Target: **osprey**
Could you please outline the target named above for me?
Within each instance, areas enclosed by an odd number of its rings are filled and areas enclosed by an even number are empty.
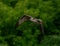
[[[41,29],[40,27],[40,29],[42,34],[44,34],[44,32],[43,23],[41,19],[33,18],[34,17],[27,15],[22,16],[24,17],[19,18],[18,22],[16,24],[16,28],[22,23],[25,21],[29,20],[30,21],[34,22],[38,24],[40,24]]]

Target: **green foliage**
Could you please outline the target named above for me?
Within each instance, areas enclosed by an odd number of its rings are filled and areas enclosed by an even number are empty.
[[[60,43],[59,45],[60,41],[60,36],[58,35],[51,35],[53,36],[49,35],[47,37],[46,35],[44,39],[41,43],[40,46],[60,46]]]
[[[60,36],[57,35],[58,33],[60,35],[60,18],[59,20],[60,16],[60,0],[0,0],[0,46],[60,46],[59,42],[60,42],[59,38],[60,40]],[[44,29],[45,32],[48,36],[44,36],[44,40],[43,38],[41,42],[40,40],[41,43],[39,43],[39,41],[41,37],[41,35],[40,37],[41,33],[40,30],[41,32],[39,25],[35,23],[28,21],[23,23],[17,28],[15,28],[15,25],[19,18],[21,18],[24,14],[28,14],[33,17],[40,19],[44,20],[43,21]],[[49,36],[50,34],[52,36]]]

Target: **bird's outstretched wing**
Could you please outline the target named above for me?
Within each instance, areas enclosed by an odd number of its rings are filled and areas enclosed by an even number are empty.
[[[23,17],[19,18],[18,22],[16,23],[16,27],[14,28],[16,28],[21,24],[26,21],[29,20],[38,24],[40,24],[40,26],[41,34],[44,35],[44,32],[43,23],[41,19],[34,18],[28,15],[24,15]]]
[[[16,23],[16,27],[17,27],[22,23],[30,19],[32,17],[25,15],[23,17],[19,18],[18,22]]]
[[[44,34],[44,31],[43,24],[41,19],[34,18],[28,15],[24,15],[23,17],[19,18],[18,22],[16,24],[16,28],[21,24],[26,21],[29,20],[38,24],[40,24],[41,29]]]

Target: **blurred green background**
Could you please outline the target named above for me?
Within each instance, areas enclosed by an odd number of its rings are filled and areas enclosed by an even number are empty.
[[[0,0],[0,46],[60,46],[60,0]],[[19,27],[15,28],[15,25],[19,18],[20,16],[21,18],[24,14],[28,14],[33,17],[40,19],[42,19],[44,24],[44,28],[45,34],[43,39],[41,35],[40,37],[41,33],[39,27],[40,26],[34,23],[29,21],[22,23]]]

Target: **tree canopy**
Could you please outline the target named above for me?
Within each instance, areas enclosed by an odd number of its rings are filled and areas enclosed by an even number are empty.
[[[0,0],[0,46],[60,46],[60,0]],[[41,39],[40,33],[41,34],[39,27],[39,25],[34,23],[30,21],[29,21],[22,23],[19,27],[15,28],[15,25],[19,18],[20,18],[25,14],[27,14],[38,19],[42,19],[43,21],[44,29],[45,33],[44,38]]]

